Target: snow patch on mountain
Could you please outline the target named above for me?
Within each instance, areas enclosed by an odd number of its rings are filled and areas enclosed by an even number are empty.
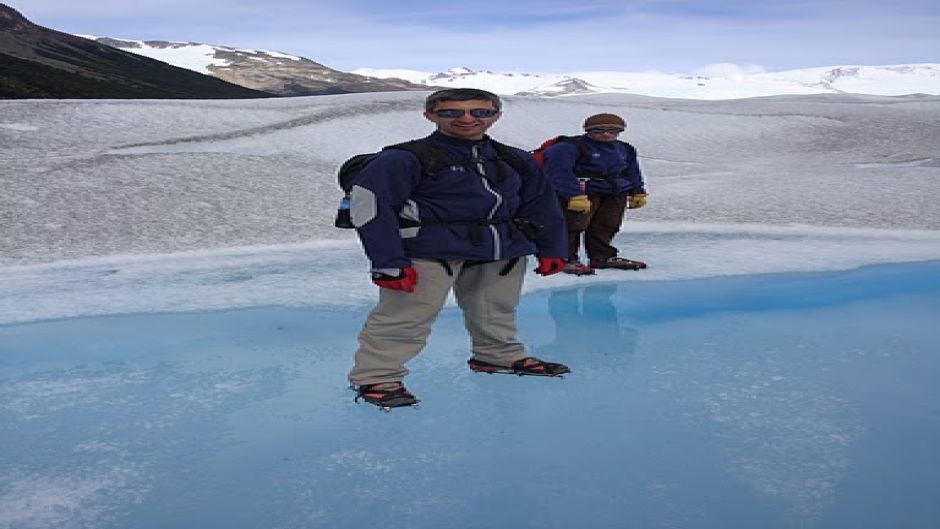
[[[270,59],[300,61],[304,58],[269,50],[244,49],[199,43],[170,41],[148,41],[81,34],[77,36],[93,40],[140,55],[204,74],[213,75],[209,67],[229,67],[232,63],[231,57],[240,55],[252,60],[263,61]]]

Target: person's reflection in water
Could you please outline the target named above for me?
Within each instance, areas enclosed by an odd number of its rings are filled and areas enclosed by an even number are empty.
[[[585,353],[607,355],[632,355],[635,350],[638,334],[635,329],[621,326],[616,307],[611,299],[618,289],[616,284],[597,284],[573,289],[552,290],[548,302],[549,312],[556,325],[555,342],[545,346],[547,351],[557,351],[561,353]]]

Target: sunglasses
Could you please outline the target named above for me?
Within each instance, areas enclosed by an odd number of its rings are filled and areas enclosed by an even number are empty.
[[[478,108],[480,109],[472,109],[468,111],[460,109],[445,109],[432,112],[439,117],[451,119],[463,117],[465,113],[469,112],[470,115],[475,118],[489,118],[494,116],[500,112],[498,110]]]
[[[623,129],[615,128],[591,128],[587,132],[595,134],[602,134],[606,133],[613,134],[619,134],[623,132]]]

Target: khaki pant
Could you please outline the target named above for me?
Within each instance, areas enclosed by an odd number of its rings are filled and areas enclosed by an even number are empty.
[[[515,316],[526,266],[526,258],[520,258],[507,274],[501,276],[509,261],[499,261],[467,266],[465,261],[448,261],[452,276],[439,261],[415,259],[412,264],[418,276],[415,292],[411,293],[381,288],[379,301],[367,318],[359,337],[359,348],[355,354],[355,364],[348,376],[351,383],[358,385],[399,381],[410,372],[403,366],[424,348],[433,323],[446,301],[448,293],[453,289],[458,304],[463,312],[465,325],[470,337],[472,358],[505,366],[527,356],[523,344],[517,340]]]

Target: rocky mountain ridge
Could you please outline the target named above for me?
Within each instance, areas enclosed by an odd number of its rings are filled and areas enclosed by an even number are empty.
[[[270,97],[269,93],[253,90],[212,77],[124,51],[34,24],[13,8],[5,4],[0,4],[0,98],[96,98],[100,99],[155,98],[200,99]]]

